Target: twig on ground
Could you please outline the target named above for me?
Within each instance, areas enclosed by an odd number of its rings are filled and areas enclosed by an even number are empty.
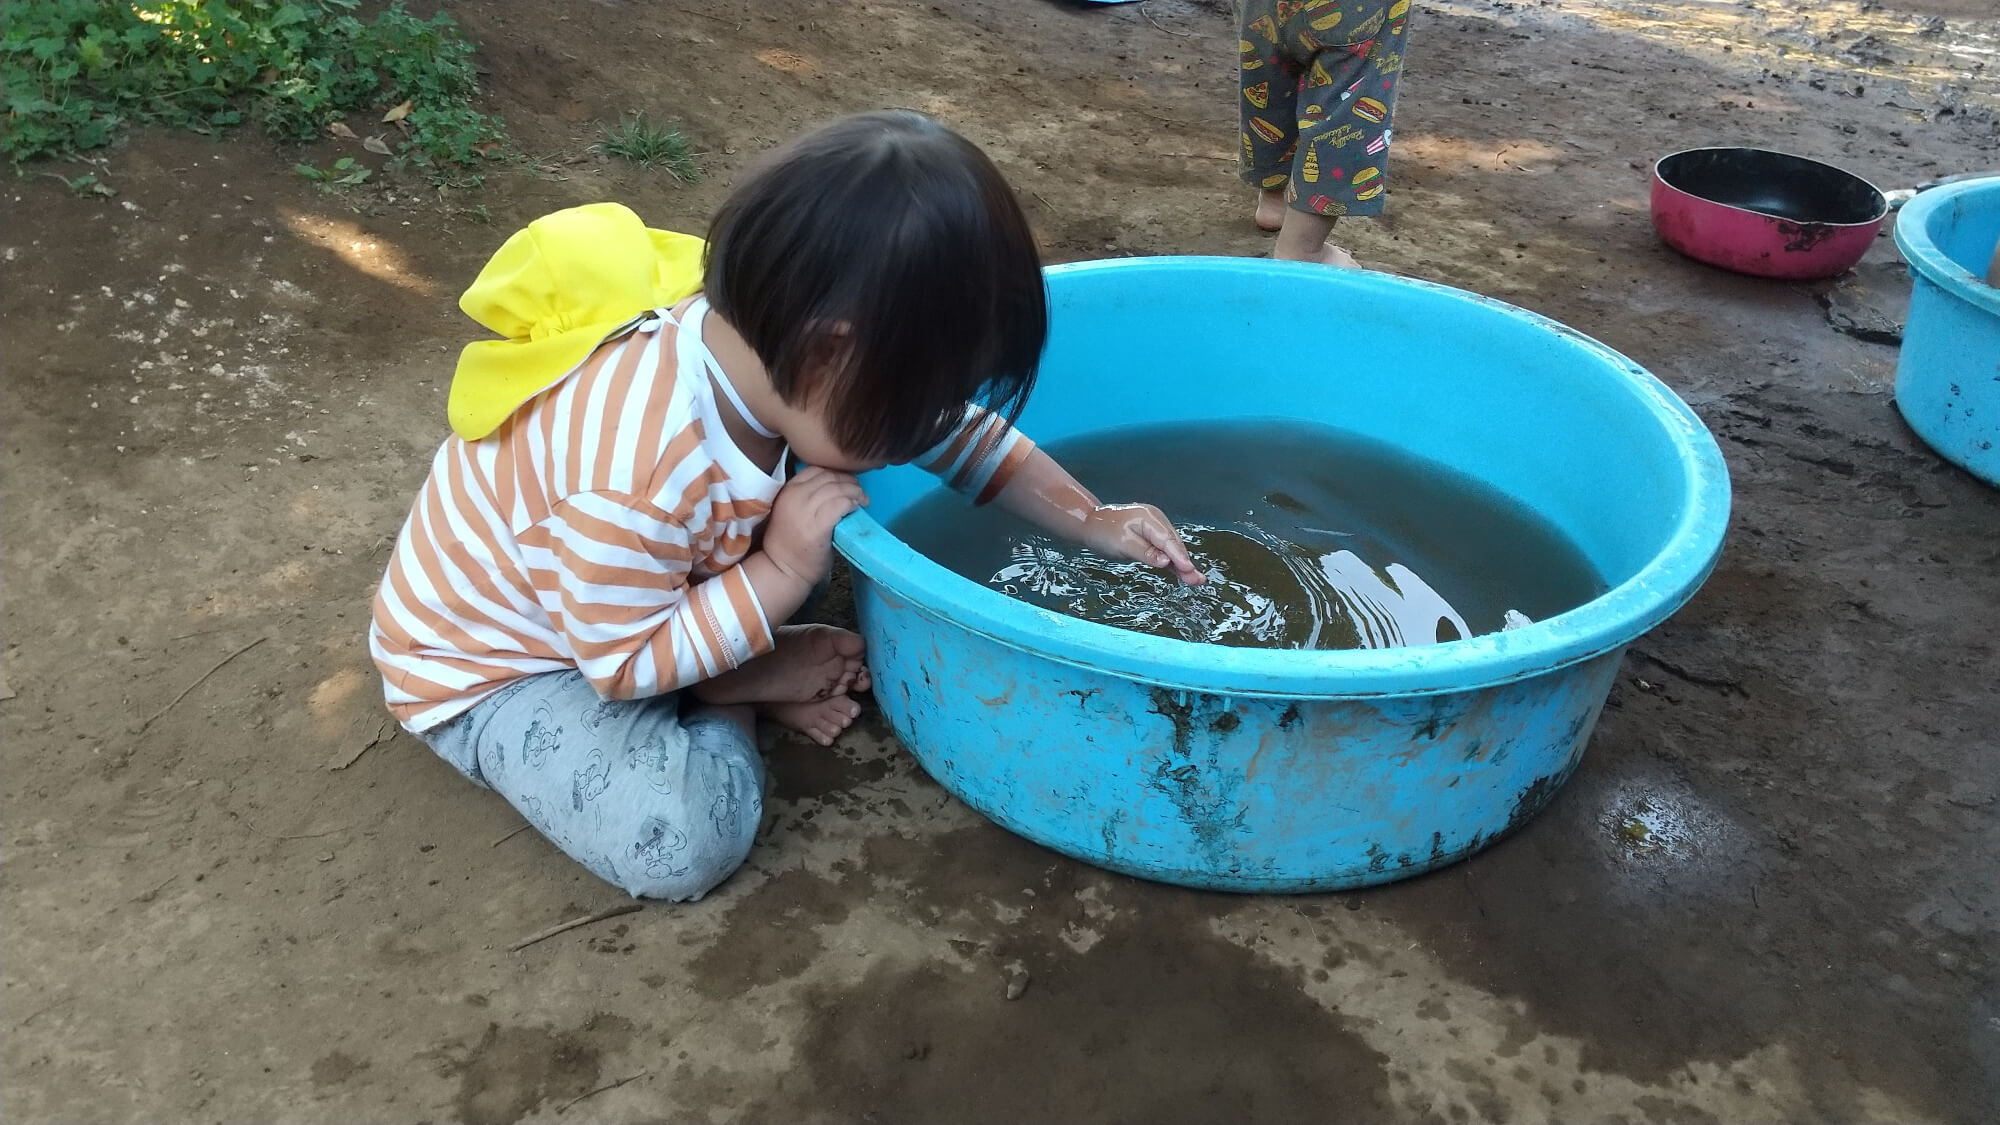
[[[532,823],[525,821],[493,841],[489,847],[497,847],[533,827]]]
[[[1051,215],[1059,215],[1060,213],[1040,192],[1030,188],[1030,194],[1037,200],[1049,211]]]
[[[1194,33],[1172,31],[1164,26],[1155,19],[1148,9],[1148,4],[1143,0],[1137,7],[1144,18],[1156,29],[1171,36],[1186,38],[1192,38]]]
[[[1720,691],[1747,696],[1748,693],[1737,679],[1726,676],[1701,673],[1642,650],[1634,649],[1631,654],[1637,659],[1653,665],[1665,672],[1688,683]]]
[[[282,835],[274,837],[278,840],[285,841],[321,838],[351,830],[349,825],[318,832],[300,834]]]
[[[184,699],[211,676],[232,661],[268,639],[267,637],[260,637],[229,654],[184,689],[172,700],[144,721],[134,733],[143,734],[151,725]]]
[[[1305,913],[1302,907],[1294,905],[1293,910],[1296,915],[1305,921],[1316,949],[1320,946],[1320,937],[1314,917]]]
[[[35,1011],[14,1025],[16,1030],[24,1027],[38,1017],[75,1001],[77,996],[73,994],[63,997]]]
[[[514,943],[508,947],[509,952],[517,952],[536,943],[580,927],[641,910],[644,904],[639,902],[629,902],[565,921],[535,933]]]
[[[178,641],[212,634],[242,627],[242,623],[232,623],[169,637],[169,641]]]
[[[1183,122],[1159,115],[1143,109],[1136,109],[1134,112],[1171,127],[1184,130],[1190,130],[1196,127]]]
[[[648,1075],[650,1071],[643,1070],[628,1077],[614,1081],[599,1087],[566,1102],[557,1108],[557,1114],[562,1114],[568,1109],[587,1099],[630,1083]]]
[[[138,903],[149,903],[155,900],[161,890],[178,878],[178,873],[168,876],[165,880],[137,896],[132,901]]]

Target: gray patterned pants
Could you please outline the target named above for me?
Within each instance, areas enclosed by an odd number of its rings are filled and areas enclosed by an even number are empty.
[[[473,782],[501,794],[547,839],[599,877],[639,898],[696,901],[724,880],[746,860],[760,822],[766,769],[755,747],[728,720],[695,712],[683,717],[676,695],[628,701],[604,701],[578,672],[556,672],[524,678],[496,692],[459,717],[419,736]]]

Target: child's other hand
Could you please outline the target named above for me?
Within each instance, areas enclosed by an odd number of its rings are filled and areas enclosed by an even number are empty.
[[[842,519],[869,501],[854,475],[810,466],[788,482],[778,494],[764,535],[763,552],[786,575],[810,587],[825,576],[831,565],[833,529]]]
[[[1079,537],[1085,545],[1109,557],[1123,558],[1164,569],[1171,569],[1183,584],[1192,586],[1205,584],[1206,578],[1193,564],[1181,536],[1164,514],[1155,506],[1139,504],[1099,505],[1087,518],[1083,534]]]

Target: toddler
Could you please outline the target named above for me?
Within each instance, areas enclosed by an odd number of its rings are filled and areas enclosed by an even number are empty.
[[[852,694],[870,688],[860,637],[841,629],[784,625],[829,572],[835,523],[868,501],[854,474],[892,463],[918,462],[979,503],[989,501],[1110,557],[1139,560],[1200,582],[1174,526],[1149,505],[1104,505],[1009,424],[1031,390],[1048,323],[1043,281],[1031,232],[1006,182],[976,146],[919,114],[892,112],[849,117],[776,151],[742,181],[715,217],[707,241],[645,228],[627,208],[601,203],[545,216],[508,240],[460,302],[468,315],[505,336],[466,348],[450,392],[453,432],[437,453],[376,597],[369,642],[395,718],[476,784],[496,790],[566,854],[636,897],[697,900],[745,861],[760,821],[765,779],[754,724],[770,719],[828,746],[860,713]]]

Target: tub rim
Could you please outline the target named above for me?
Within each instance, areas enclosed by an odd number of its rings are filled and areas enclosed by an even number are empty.
[[[1421,648],[1321,651],[1234,648],[1145,635],[1065,616],[1024,603],[947,570],[896,537],[863,508],[837,525],[834,544],[863,579],[920,612],[1036,658],[1171,689],[1242,698],[1344,699],[1459,692],[1504,684],[1551,672],[1624,647],[1677,611],[1710,575],[1719,559],[1730,508],[1730,482],[1720,449],[1694,412],[1662,382],[1628,358],[1569,326],[1503,301],[1421,279],[1369,273],[1363,284],[1412,287],[1481,305],[1545,329],[1593,355],[1619,376],[1655,418],[1678,453],[1688,500],[1655,556],[1631,576],[1582,606],[1517,630]],[[1135,269],[1209,273],[1219,266],[1323,276],[1324,265],[1223,257],[1178,256],[1103,260],[1052,266],[1044,270],[1052,282],[1059,277]]]
[[[1902,206],[1893,230],[1894,240],[1911,268],[1928,280],[1958,297],[1989,312],[2000,314],[2000,291],[1986,284],[1977,275],[1943,253],[1928,229],[1933,213],[1969,194],[1991,192],[2000,197],[2000,175],[1936,187],[1919,193]]]

